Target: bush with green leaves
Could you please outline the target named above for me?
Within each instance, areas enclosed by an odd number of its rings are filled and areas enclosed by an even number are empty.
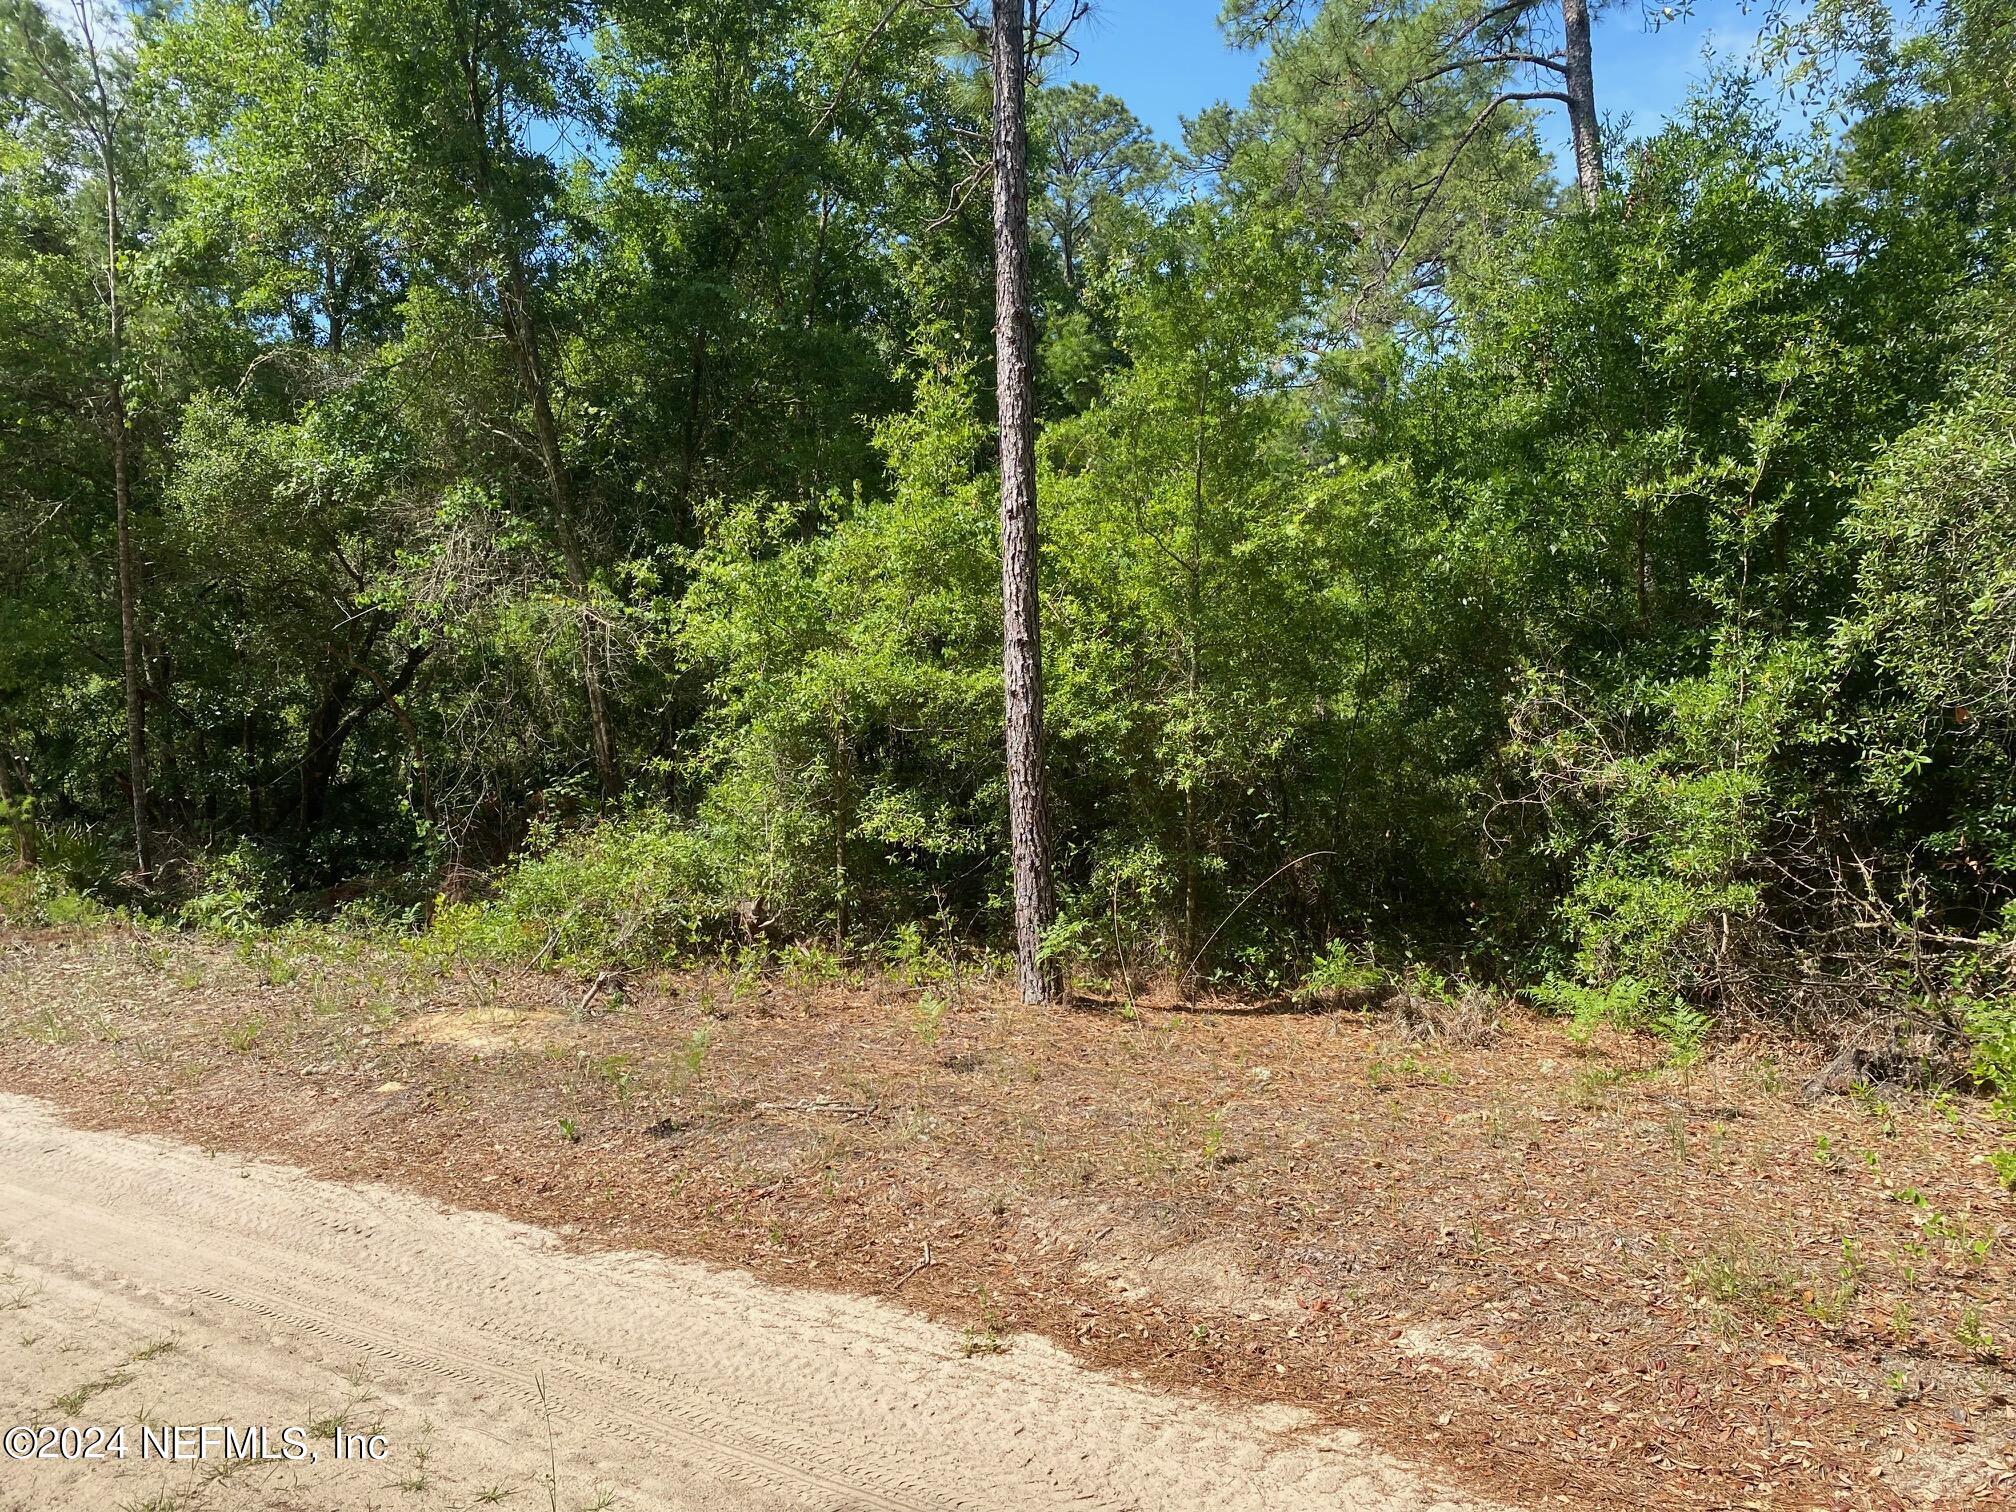
[[[648,810],[562,834],[536,833],[523,854],[496,878],[494,896],[478,901],[441,901],[421,945],[425,951],[514,962],[640,967],[665,964],[711,949],[731,937],[739,915],[718,838],[680,823],[661,811]]]
[[[179,917],[190,926],[227,936],[252,934],[285,917],[287,897],[285,870],[278,858],[248,840],[218,856],[197,859],[190,865],[192,891],[178,909]]]
[[[1391,985],[1391,975],[1378,965],[1373,950],[1364,944],[1333,940],[1312,959],[1298,995],[1317,998],[1341,996],[1352,997],[1374,994]]]
[[[0,922],[22,927],[83,925],[98,923],[117,916],[115,911],[88,894],[72,888],[60,875],[44,869],[0,869]]]
[[[1775,1016],[1773,998],[1799,969],[1787,954],[1784,881],[1797,863],[1802,817],[1795,754],[1825,690],[1826,665],[1805,642],[1788,642],[1755,655],[1733,646],[1719,654],[1707,675],[1666,683],[1624,718],[1592,718],[1570,690],[1542,682],[1529,689],[1514,719],[1516,756],[1529,766],[1532,796],[1555,826],[1546,841],[1572,869],[1561,914],[1575,948],[1575,975],[1605,1002],[1614,989],[1642,1021],[1681,1001],[1712,1010]],[[1593,1008],[1566,999],[1580,1022]]]

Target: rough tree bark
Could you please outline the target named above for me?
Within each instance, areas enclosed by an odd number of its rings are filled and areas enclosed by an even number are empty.
[[[1033,321],[1029,273],[1023,0],[995,0],[990,35],[993,100],[992,167],[1001,512],[1006,752],[1015,916],[1015,949],[1018,985],[1024,1002],[1047,1003],[1057,995],[1056,974],[1039,959],[1042,942],[1054,919],[1055,903],[1045,786],[1033,407]]]
[[[138,569],[132,534],[131,434],[124,382],[125,348],[124,311],[119,267],[122,232],[117,155],[118,116],[98,48],[90,6],[78,2],[73,8],[91,78],[92,136],[99,155],[104,180],[106,245],[105,268],[110,371],[107,398],[107,420],[114,483],[116,559],[133,838],[138,874],[143,880],[151,875],[153,858],[146,751],[144,674],[138,603]]]
[[[1594,90],[1590,18],[1587,0],[1563,0],[1565,94],[1580,190],[1587,208],[1594,210],[1600,202],[1604,174]]]
[[[131,472],[129,460],[130,433],[121,371],[123,339],[116,272],[117,210],[109,207],[116,196],[108,189],[108,224],[113,227],[108,255],[113,365],[109,410],[115,498],[115,537],[128,752],[128,770],[136,861],[140,878],[147,878],[152,872],[152,846],[147,773],[144,694],[138,607],[138,572],[132,536]]]

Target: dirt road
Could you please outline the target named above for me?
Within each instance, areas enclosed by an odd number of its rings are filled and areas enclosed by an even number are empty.
[[[1346,1434],[1285,1435],[1289,1425],[1150,1394],[1087,1372],[1042,1340],[966,1338],[877,1302],[771,1288],[733,1274],[641,1256],[570,1253],[554,1235],[376,1187],[350,1187],[154,1139],[73,1130],[31,1099],[0,1095],[0,1424],[126,1426],[124,1460],[0,1462],[0,1505],[10,1509],[272,1509],[505,1507],[732,1509],[1213,1509],[1456,1509]],[[204,1425],[268,1428],[264,1460],[231,1449]],[[203,1459],[160,1459],[179,1425],[181,1451]],[[335,1456],[338,1424],[351,1457]]]

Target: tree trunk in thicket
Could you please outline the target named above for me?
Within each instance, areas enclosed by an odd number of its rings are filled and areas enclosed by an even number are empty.
[[[299,768],[298,820],[304,832],[319,827],[326,816],[328,795],[341,764],[343,749],[351,728],[345,717],[356,682],[356,674],[347,668],[337,674],[317,702],[309,723],[304,753]]]
[[[592,612],[586,600],[591,581],[579,536],[548,383],[542,364],[529,311],[525,273],[515,256],[511,259],[510,288],[504,311],[506,335],[532,408],[535,431],[554,521],[555,533],[572,587],[581,600],[578,611],[577,638],[589,718],[591,746],[603,796],[612,798],[620,792],[621,778],[600,661],[594,641]]]
[[[27,807],[31,795],[26,790],[25,779],[17,793],[12,766],[13,757],[5,750],[0,748],[0,808],[6,811],[13,834],[17,863],[23,867],[32,867],[37,861],[34,821]]]
[[[108,410],[115,503],[115,543],[134,849],[140,878],[151,875],[152,858],[145,734],[144,678],[138,607],[138,572],[132,537],[130,437],[123,373],[123,310],[119,280],[120,213],[110,120],[105,121],[101,146],[106,198],[106,281],[111,371]]]
[[[1186,612],[1189,624],[1185,650],[1186,770],[1184,787],[1184,931],[1185,989],[1191,985],[1197,958],[1200,923],[1198,814],[1197,810],[1199,698],[1201,682],[1201,647],[1203,595],[1203,551],[1202,530],[1205,508],[1205,412],[1207,375],[1200,374],[1194,445],[1189,550],[1186,578]]]
[[[614,797],[622,784],[588,597],[591,580],[580,539],[552,401],[550,384],[542,362],[529,300],[529,284],[523,254],[505,229],[496,249],[502,331],[533,413],[534,429],[555,532],[571,587],[579,599],[576,630],[593,755],[603,796]],[[493,120],[491,107],[498,95],[484,86],[482,48],[473,40],[465,40],[460,59],[468,124],[475,140],[474,181],[479,200],[491,202],[494,188],[491,131],[503,129],[504,113],[500,105]]]
[[[1565,63],[1565,90],[1580,191],[1586,207],[1594,211],[1600,201],[1603,185],[1603,167],[1599,125],[1594,91],[1590,19],[1587,0],[1563,0]]]
[[[400,666],[389,679],[368,665],[369,644],[378,638],[375,629],[362,649],[339,670],[324,691],[310,720],[305,752],[300,765],[299,821],[304,830],[312,830],[325,819],[328,799],[350,739],[378,709],[389,707],[419,754],[423,806],[433,820],[431,787],[425,769],[424,754],[418,751],[417,736],[398,698],[411,684],[430,653],[423,647],[409,648]],[[368,679],[377,690],[376,695],[350,705],[360,677]]]
[[[1023,0],[995,0],[990,33],[993,97],[993,205],[997,319],[996,324],[1001,509],[1006,755],[1015,914],[1015,949],[1018,985],[1025,1003],[1049,1002],[1057,995],[1055,975],[1040,959],[1041,944],[1053,921],[1055,905],[1045,790],[1033,402],[1033,328],[1027,236],[1027,163]]]

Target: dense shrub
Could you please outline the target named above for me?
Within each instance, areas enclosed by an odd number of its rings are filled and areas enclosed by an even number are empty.
[[[520,963],[543,962],[640,967],[664,964],[729,938],[738,918],[735,897],[726,890],[731,874],[711,839],[657,811],[647,811],[561,835],[537,834],[523,855],[496,878],[494,895],[481,901],[440,902],[424,943],[430,949]]]

